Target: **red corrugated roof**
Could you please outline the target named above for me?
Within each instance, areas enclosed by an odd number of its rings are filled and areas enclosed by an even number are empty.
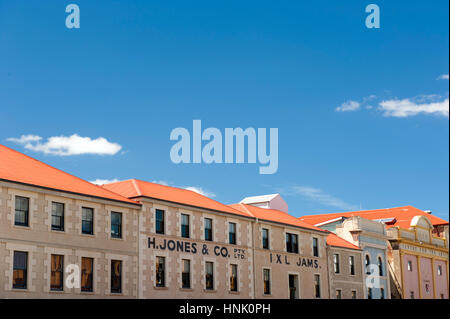
[[[104,188],[129,198],[147,197],[165,201],[177,203],[195,207],[208,209],[226,213],[248,217],[253,217],[246,212],[242,212],[205,196],[193,191],[185,189],[169,186],[134,179],[123,181],[102,185]]]
[[[134,201],[84,180],[57,169],[33,158],[0,144],[0,179],[15,182],[63,191],[107,199],[129,203],[138,204]]]
[[[331,232],[329,232],[329,234],[327,237],[327,245],[336,247],[340,247],[352,249],[361,250],[359,247],[349,242],[342,238]]]
[[[307,223],[301,221],[295,217],[279,210],[262,208],[251,205],[239,203],[239,204],[228,205],[233,208],[241,211],[246,212],[259,219],[281,223],[295,226],[319,231],[324,232],[324,230]]]
[[[433,225],[448,225],[449,222],[431,214],[425,212],[412,206],[402,206],[404,207],[389,208],[383,209],[348,212],[327,214],[309,215],[300,217],[299,220],[315,225],[340,217],[345,217],[358,216],[372,220],[378,220],[394,218],[396,219],[391,223],[386,225],[387,228],[397,226],[403,228],[409,228],[412,218],[418,215],[423,215],[429,218],[429,219]]]

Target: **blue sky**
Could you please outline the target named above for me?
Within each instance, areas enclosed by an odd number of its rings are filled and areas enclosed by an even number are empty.
[[[448,1],[265,1],[76,1],[80,9],[81,29],[67,29],[65,8],[71,1],[0,1],[0,142],[58,168],[88,180],[137,178],[150,181],[162,181],[174,186],[199,188],[223,203],[234,203],[247,196],[280,192],[288,203],[290,213],[297,215],[412,205],[449,220],[449,125],[448,110],[449,28]],[[168,153],[174,142],[169,140],[170,131],[178,126],[192,130],[193,119],[200,119],[204,128],[279,128],[279,168],[275,175],[259,175],[258,164],[172,164]],[[77,155],[63,156],[45,153],[47,138],[74,134],[94,140],[101,137],[122,147],[115,155]],[[365,6],[375,2],[381,9],[381,29],[365,28]],[[33,142],[34,150],[11,139],[23,135],[40,136],[41,140]],[[422,109],[435,110],[426,114]]]

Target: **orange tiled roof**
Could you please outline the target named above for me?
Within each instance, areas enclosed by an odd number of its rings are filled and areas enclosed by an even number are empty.
[[[291,215],[287,213],[278,210],[262,208],[251,205],[239,203],[240,204],[233,204],[229,206],[235,209],[239,210],[243,212],[247,212],[256,218],[268,221],[271,221],[295,226],[319,231],[324,232],[324,230],[302,221]]]
[[[385,225],[388,228],[395,226],[408,229],[414,216],[421,215],[428,217],[432,224],[436,226],[439,225],[448,225],[449,222],[431,214],[425,212],[412,206],[402,206],[404,207],[389,208],[383,209],[349,212],[303,216],[299,218],[302,221],[315,225],[340,217],[345,217],[358,216],[372,220],[378,220],[395,218],[392,223]]]
[[[69,174],[7,147],[0,144],[0,180],[15,182],[52,189],[96,197],[135,204],[139,204],[138,203],[94,184]]]
[[[329,232],[329,234],[327,237],[327,242],[326,240],[327,245],[335,247],[340,247],[352,249],[361,250],[359,247],[353,244],[338,236],[331,232]]]
[[[165,201],[177,203],[195,207],[208,209],[221,212],[248,217],[253,217],[245,212],[240,211],[193,191],[185,189],[169,186],[134,179],[128,180],[102,185],[106,189],[131,199],[135,199],[139,197],[147,197]]]

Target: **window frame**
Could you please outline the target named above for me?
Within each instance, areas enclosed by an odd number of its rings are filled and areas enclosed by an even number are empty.
[[[30,227],[30,212],[29,214],[30,208],[30,198],[25,196],[15,195],[15,207],[14,224],[15,226],[26,227]],[[26,200],[26,205],[27,207],[25,211],[22,206],[19,210],[18,207],[23,205],[18,205],[18,200]],[[18,220],[17,216],[19,212],[24,214],[24,223],[21,223],[16,220]]]
[[[192,289],[191,270],[191,260],[189,259],[182,259],[181,279],[181,288],[184,289]],[[188,265],[188,272],[186,272],[185,263]],[[185,280],[187,276],[187,285],[185,285]]]
[[[214,262],[210,261],[206,261],[205,264],[205,290],[212,291],[213,291],[215,287],[214,272]],[[209,273],[209,267],[210,265],[211,273]],[[208,284],[211,283],[210,285]]]
[[[333,269],[335,274],[340,274],[340,255],[338,253],[334,253],[336,254],[333,254]]]
[[[94,217],[95,215],[94,208],[86,207],[82,207],[82,212],[81,221],[82,225],[81,230],[83,235],[94,235],[94,223],[95,219]],[[87,211],[91,212],[91,220],[88,220],[84,218],[84,214],[82,213],[86,212]],[[86,229],[84,227],[85,223],[90,223],[90,227],[91,231],[89,232],[84,230]]]
[[[320,274],[314,274],[314,296],[316,299],[320,299],[322,295],[321,292],[321,281]]]
[[[230,291],[233,292],[239,292],[239,284],[238,277],[239,279],[238,270],[238,265],[236,264],[230,264]]]
[[[271,279],[271,269],[269,268],[263,268],[263,295],[270,295],[272,294]],[[266,277],[266,273],[267,275],[267,280]]]
[[[235,222],[229,222],[228,225],[228,243],[232,245],[236,245],[237,243],[237,223]],[[232,229],[232,228],[234,228],[233,232]]]
[[[64,291],[64,255],[52,254],[51,253],[50,268],[50,291]],[[59,286],[53,286],[52,282],[52,278],[59,273],[61,280]],[[60,257],[60,262],[59,269],[53,269],[53,259],[56,257]]]
[[[64,203],[56,202],[52,201],[51,223],[51,230],[53,231],[57,231],[64,232],[65,230],[65,205]],[[55,215],[55,207],[58,207],[56,206],[62,207],[62,214],[61,216]],[[60,225],[59,226],[54,224],[53,222],[54,218],[59,218]]]
[[[286,232],[286,252],[298,254],[299,253],[299,249],[298,234],[297,234]],[[292,239],[296,238],[295,239],[295,240]]]
[[[355,258],[352,254],[350,257],[349,255],[349,274],[353,276],[356,275]]]
[[[213,241],[214,236],[213,235],[213,219],[211,218],[205,217],[204,220],[204,240],[207,241]],[[208,223],[210,223],[210,227],[208,229],[207,224]]]
[[[28,289],[28,264],[29,260],[28,255],[29,253],[26,251],[14,251],[13,254],[13,272],[12,277],[13,275],[12,284],[12,289],[17,289],[24,290]],[[23,268],[21,265],[16,265],[16,254],[17,256],[21,255],[24,256],[24,264]],[[19,284],[15,283],[16,278],[17,279],[16,275],[18,272],[22,272],[23,278],[23,284]]]
[[[82,263],[81,270],[81,292],[85,292],[90,293],[94,292],[94,265],[95,261],[94,258],[90,257],[82,257],[81,260],[81,265]],[[86,269],[83,269],[84,265],[83,260],[88,261],[90,261],[90,269],[87,269],[91,273],[86,274]],[[83,276],[87,276],[87,278],[86,282],[90,282],[90,285],[86,286],[83,285]]]
[[[166,287],[166,257],[164,256],[156,256],[155,278],[155,287],[162,288]]]
[[[161,209],[155,209],[155,233],[164,235],[165,233],[165,211]],[[162,219],[158,218],[159,214],[162,216]]]
[[[123,239],[123,213],[114,211],[111,211],[110,219],[111,227],[110,234],[111,238],[118,239]],[[113,223],[113,216],[119,216],[119,224]],[[113,232],[113,226],[117,226],[118,228],[118,234],[115,234],[115,232]]]
[[[188,240],[191,236],[190,235],[190,216],[189,214],[181,213],[180,216],[180,236],[183,238],[188,238]],[[184,222],[184,218],[186,219],[187,223],[186,225]]]
[[[111,270],[110,279],[110,290],[111,294],[120,294],[122,293],[123,275],[123,261],[121,260],[111,260],[111,266],[110,272]],[[115,272],[114,264],[116,264],[116,262],[119,266],[119,273],[118,276]],[[114,287],[114,283],[116,279],[118,281],[118,285]]]
[[[262,248],[268,250],[270,250],[270,230],[267,228],[262,228]],[[265,235],[266,232],[266,237]]]
[[[316,257],[320,257],[319,246],[319,239],[316,237],[312,237],[312,244],[313,256]]]

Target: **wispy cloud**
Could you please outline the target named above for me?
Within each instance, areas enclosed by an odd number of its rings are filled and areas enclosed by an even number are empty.
[[[76,134],[69,136],[56,136],[48,138],[45,142],[42,142],[43,138],[36,135],[23,135],[19,138],[7,138],[8,141],[23,145],[25,149],[52,155],[63,156],[80,155],[85,154],[108,155],[116,155],[122,148],[122,146],[116,143],[109,142],[106,138],[100,137],[93,139],[89,137],[82,137]]]
[[[102,185],[106,184],[119,182],[119,180],[117,179],[97,179],[89,182],[97,185]]]
[[[184,189],[192,191],[200,194],[204,196],[212,198],[216,196],[215,194],[204,189],[200,187],[190,186],[186,187],[184,187]]]
[[[348,101],[343,103],[338,107],[337,106],[336,111],[341,112],[347,112],[356,111],[360,109],[360,105],[361,105],[359,102],[351,100]]]
[[[423,103],[421,104],[415,102],[410,99],[394,99],[383,101],[379,103],[379,110],[383,112],[383,116],[390,117],[398,117],[402,118],[406,117],[413,116],[420,114],[436,114],[434,115],[449,117],[449,100],[447,97],[445,100],[438,102]]]
[[[439,75],[438,80],[449,80],[449,74],[444,74],[440,76]]]
[[[300,196],[308,200],[313,201],[325,206],[336,208],[342,210],[349,210],[349,211],[358,209],[357,205],[350,204],[334,196],[327,193],[320,189],[314,187],[297,185],[290,187],[276,190],[281,194],[289,196]]]

